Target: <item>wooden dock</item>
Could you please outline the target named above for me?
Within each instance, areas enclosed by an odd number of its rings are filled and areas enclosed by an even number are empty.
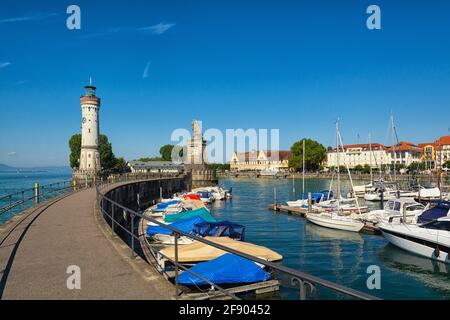
[[[309,210],[308,208],[296,207],[291,207],[286,205],[280,204],[270,204],[269,209],[274,211],[287,213],[290,214],[305,217],[308,212],[311,213],[319,213],[320,211],[316,209],[313,209]]]
[[[278,280],[271,280],[245,285],[231,288],[227,288],[226,291],[233,294],[254,293],[256,296],[264,294],[271,293],[279,291],[279,287],[280,283]],[[231,297],[219,291],[213,290],[207,292],[203,292],[183,293],[180,297],[181,300],[231,300]]]
[[[290,207],[286,205],[280,204],[271,204],[270,206],[269,204],[269,209],[277,212],[281,212],[302,217],[304,218],[305,217],[307,213],[320,213],[320,211],[316,209],[314,209],[308,210],[308,208],[296,207]],[[364,221],[365,225],[361,231],[364,233],[373,234],[381,234],[380,230],[379,229],[374,223],[370,222],[365,222]]]

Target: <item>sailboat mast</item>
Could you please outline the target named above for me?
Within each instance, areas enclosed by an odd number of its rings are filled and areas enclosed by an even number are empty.
[[[339,120],[337,120],[336,123],[336,148],[337,152],[336,156],[337,170],[337,186],[338,200],[342,199],[341,198],[340,183],[340,172],[339,151]],[[341,201],[338,201],[338,205],[339,203]]]
[[[370,159],[370,181],[372,185],[373,181],[373,177],[372,164],[372,156],[373,156],[372,152],[371,135],[369,132],[369,143]]]
[[[394,122],[394,118],[393,114],[391,114],[391,118],[392,136],[392,143],[393,156],[394,162],[393,166],[394,174],[394,182],[396,182],[396,157],[395,140],[395,131]]]
[[[302,193],[304,196],[305,192],[305,137],[303,140],[303,149],[302,156],[303,154],[302,173]]]

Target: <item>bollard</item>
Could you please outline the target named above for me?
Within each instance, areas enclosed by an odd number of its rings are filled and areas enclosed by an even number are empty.
[[[308,213],[311,213],[312,211],[312,193],[310,192],[308,192]]]
[[[39,183],[37,180],[35,183],[34,189],[34,193],[35,205],[39,204]]]
[[[274,192],[273,190],[274,194],[274,206],[276,210],[277,207],[277,194],[276,187],[274,187]]]

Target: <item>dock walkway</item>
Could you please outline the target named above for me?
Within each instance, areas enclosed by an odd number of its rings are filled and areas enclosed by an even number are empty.
[[[0,228],[0,299],[170,299],[173,293],[167,281],[149,267],[144,277],[133,259],[126,259],[111,239],[106,236],[100,221],[94,213],[95,199],[95,189],[91,188],[66,195],[46,202],[25,212],[6,225]],[[72,275],[67,273],[67,268],[72,265],[79,266],[81,273],[81,289],[70,290],[67,286],[67,279]]]

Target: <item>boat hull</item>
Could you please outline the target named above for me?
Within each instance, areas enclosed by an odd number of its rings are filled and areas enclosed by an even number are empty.
[[[414,254],[434,260],[446,263],[450,263],[449,256],[449,247],[441,243],[437,244],[435,235],[427,236],[413,235],[406,231],[399,228],[380,225],[379,228],[385,238],[392,244],[404,250]],[[436,249],[439,245],[439,256],[436,256]]]
[[[348,231],[354,232],[358,232],[364,227],[364,223],[347,219],[335,219],[318,214],[308,214],[306,217],[308,221],[317,225],[333,229]]]

